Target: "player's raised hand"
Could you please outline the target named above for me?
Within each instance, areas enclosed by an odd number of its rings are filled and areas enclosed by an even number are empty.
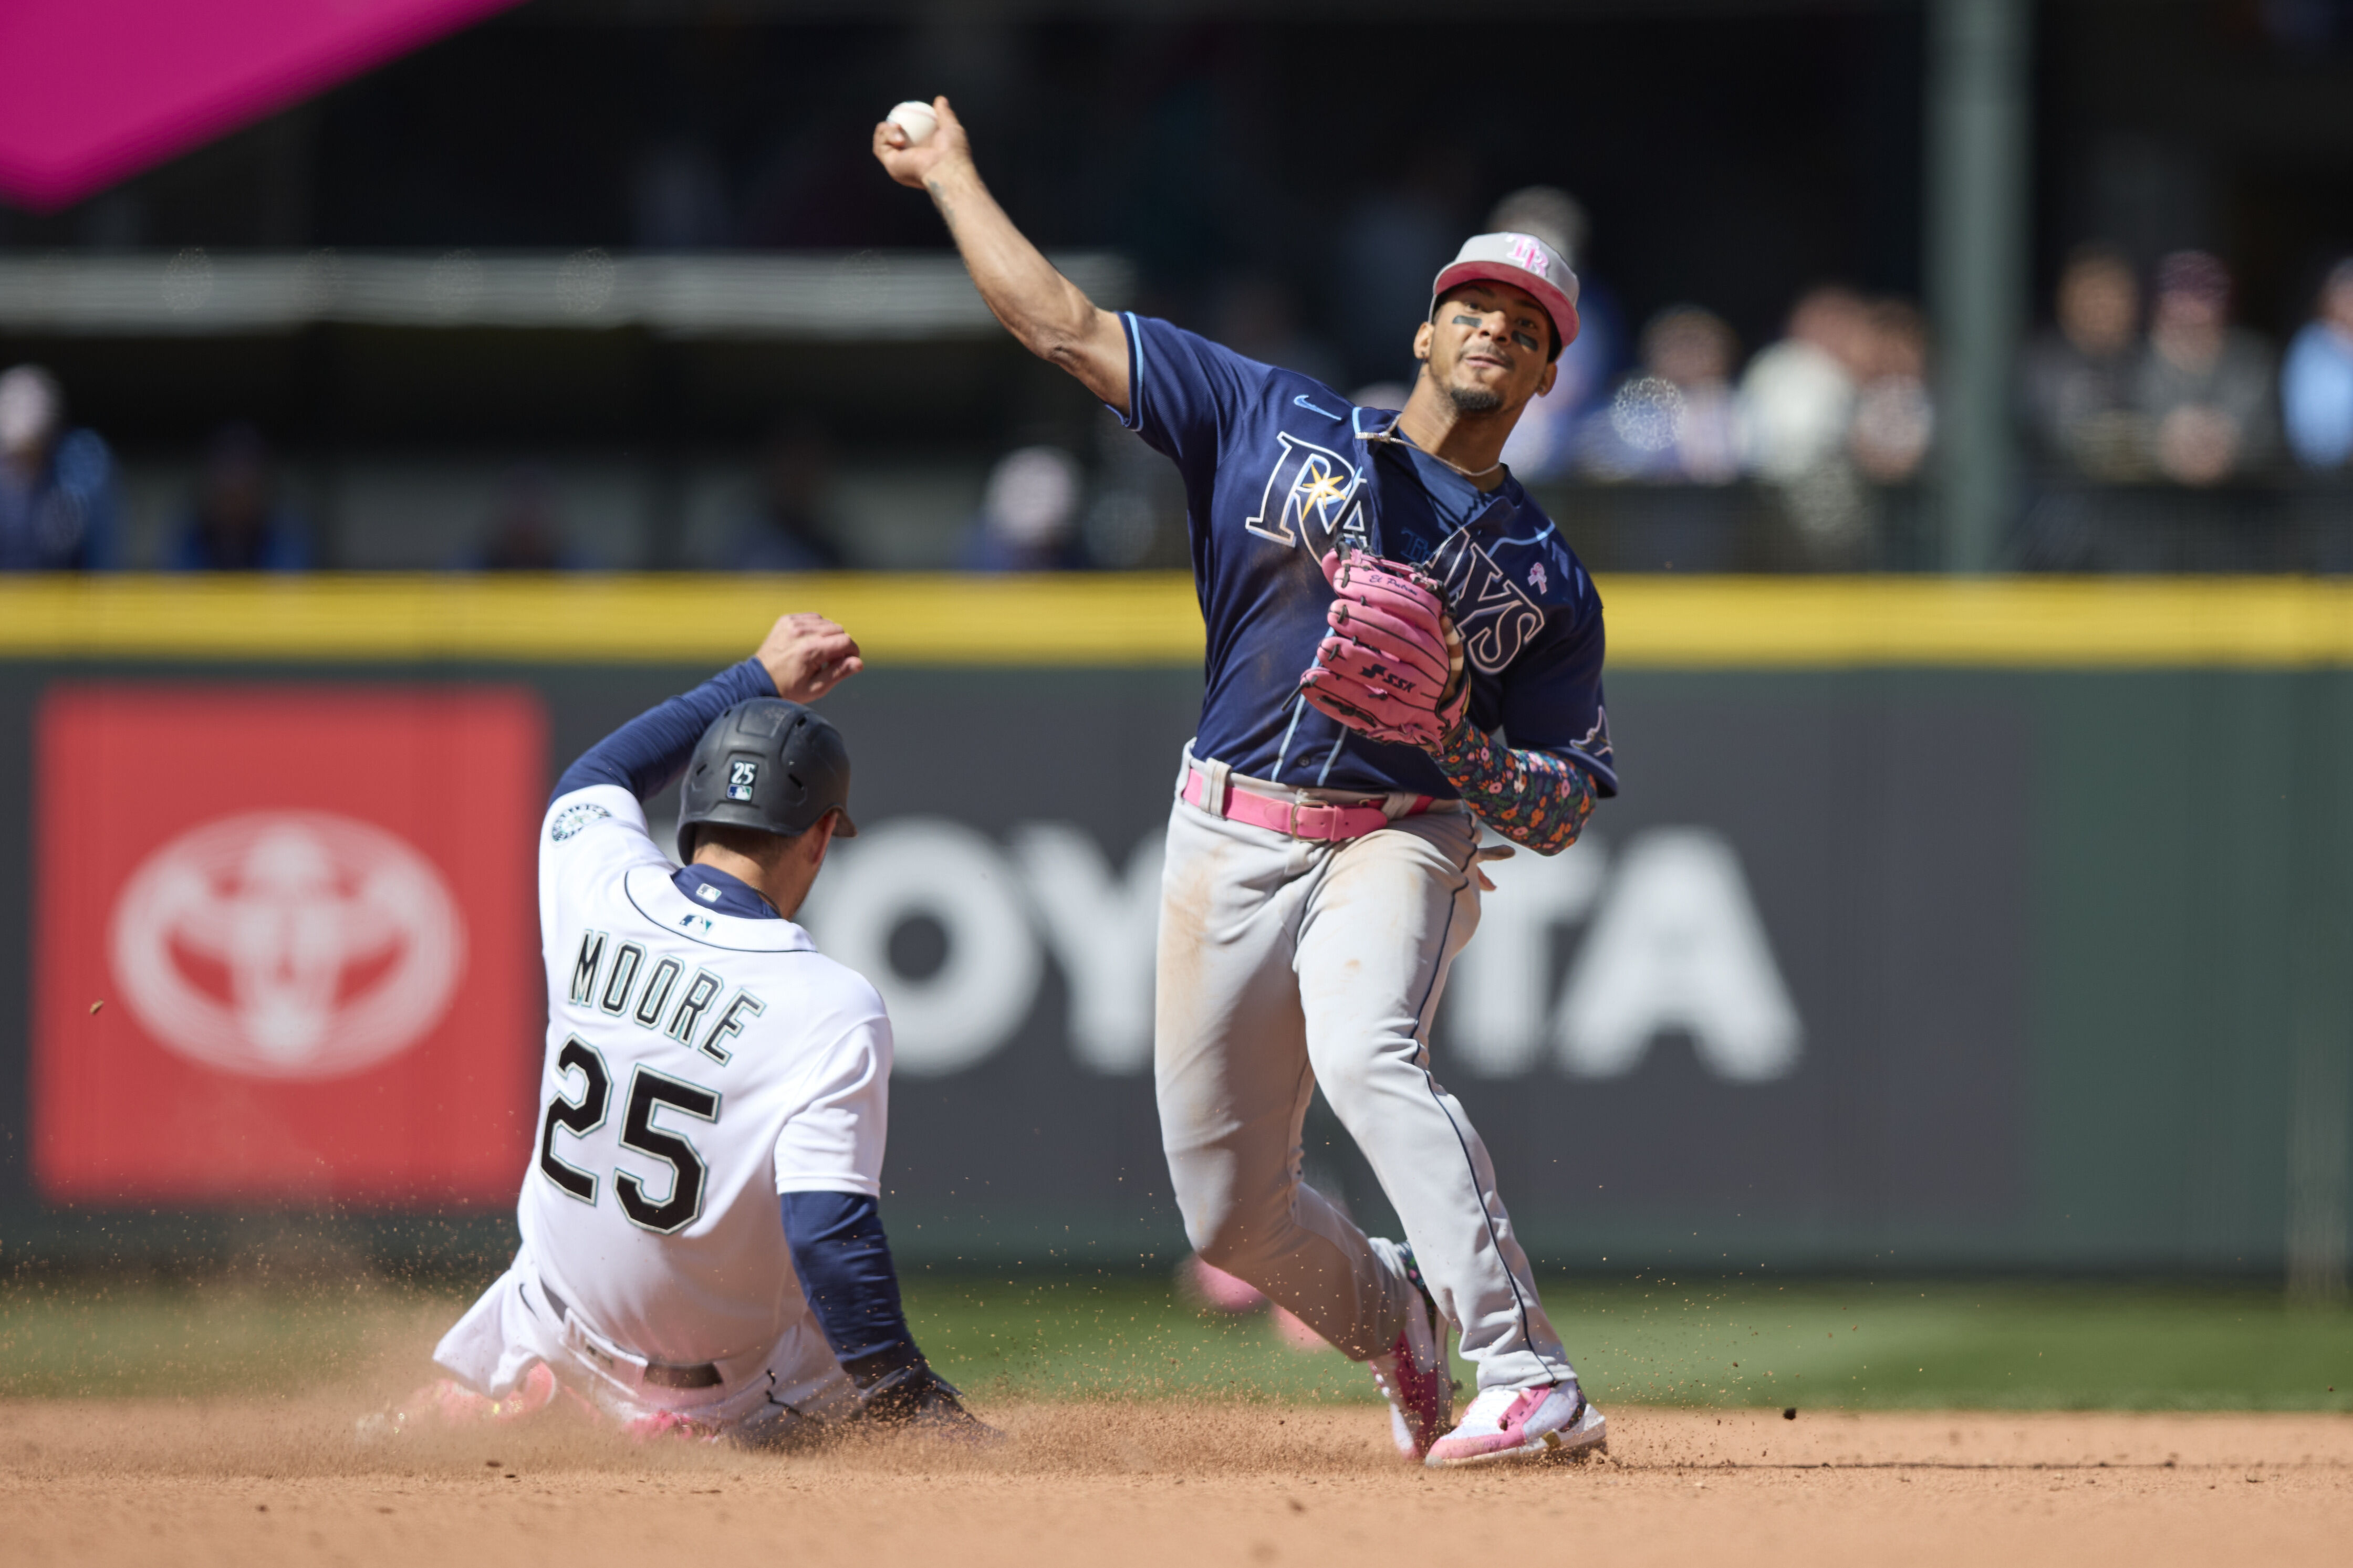
[[[769,674],[780,698],[801,703],[812,703],[849,677],[864,668],[858,645],[840,626],[815,613],[794,613],[779,616],[754,655]]]
[[[875,125],[872,142],[874,154],[895,181],[911,187],[924,189],[928,176],[943,163],[971,163],[971,153],[965,132],[944,95],[934,99],[932,107],[938,121],[936,129],[920,143],[912,140],[907,130],[887,119]]]

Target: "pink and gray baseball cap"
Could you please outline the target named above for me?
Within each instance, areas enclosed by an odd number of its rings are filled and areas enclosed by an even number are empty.
[[[1448,290],[1466,281],[1483,279],[1511,284],[1528,291],[1544,307],[1556,329],[1552,358],[1577,336],[1580,325],[1577,311],[1578,280],[1565,259],[1552,247],[1532,234],[1504,232],[1474,236],[1464,243],[1456,258],[1438,274],[1432,285],[1431,315]]]

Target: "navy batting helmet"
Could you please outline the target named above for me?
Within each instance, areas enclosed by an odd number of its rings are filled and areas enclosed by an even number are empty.
[[[797,837],[831,811],[840,814],[833,831],[837,837],[855,837],[857,830],[846,809],[851,769],[845,742],[832,724],[804,705],[776,698],[754,698],[734,704],[710,725],[698,743],[683,780],[678,845],[681,859],[691,861],[698,825],[708,823],[744,827],[785,837]]]

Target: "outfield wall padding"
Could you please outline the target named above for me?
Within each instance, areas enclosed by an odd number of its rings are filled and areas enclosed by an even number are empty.
[[[1545,1263],[1588,1268],[2277,1272],[2288,1254],[2344,1257],[2353,1049],[2353,617],[2335,590],[2263,584],[1961,585],[1612,582],[1610,719],[1624,789],[1567,856],[1507,859],[1439,1021],[1432,1066],[1486,1133],[1519,1231]],[[31,1082],[36,1040],[42,914],[37,877],[74,876],[74,849],[37,837],[40,716],[61,691],[497,689],[525,693],[543,712],[546,781],[602,732],[749,647],[773,611],[813,603],[871,626],[872,667],[826,703],[853,747],[860,836],[828,870],[808,920],[820,942],[881,981],[901,1026],[885,1214],[902,1256],[918,1261],[1126,1263],[1181,1254],[1149,1085],[1149,949],[1155,852],[1200,687],[1188,584],[1164,579],[984,584],[951,647],[923,613],[953,584],[833,579],[480,584],[128,584],[0,593],[0,1237],[37,1251],[170,1222],[173,1205],[42,1188]],[[343,1192],[326,1175],[308,1189],[187,1207],[215,1235],[224,1208],[381,1217],[422,1235],[479,1235],[495,1202]],[[1320,1100],[1306,1124],[1304,1165],[1370,1226],[1392,1223],[1373,1175]],[[532,1026],[455,1019],[488,1082],[530,1079],[541,1047]],[[254,788],[333,758],[252,756]],[[455,758],[432,811],[478,810]],[[592,623],[619,618],[628,654],[600,657]],[[501,1131],[521,1179],[533,1129],[512,1117]],[[403,1215],[480,1216],[439,1230]]]

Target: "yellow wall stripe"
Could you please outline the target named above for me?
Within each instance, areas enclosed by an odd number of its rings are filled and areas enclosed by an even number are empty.
[[[2353,587],[2308,580],[2144,578],[1968,580],[1917,578],[1643,578],[1603,579],[1612,666],[1654,668],[1937,666],[2043,668],[2221,666],[2279,668],[2353,663]]]
[[[840,574],[786,577],[666,575],[517,578],[335,574],[287,580],[137,577],[0,582],[0,657],[195,658],[713,663],[744,657],[777,615],[789,610],[818,610],[849,626],[872,659],[902,663],[1127,664],[1198,661],[1202,644],[1200,616],[1187,578],[1158,574],[1136,576],[1020,578]]]
[[[1198,663],[1204,638],[1191,584],[1182,574],[990,579],[933,575],[457,577],[330,574],[301,579],[118,577],[0,579],[0,658],[63,658],[718,663],[746,653],[776,613],[817,609],[849,626],[877,664],[1120,665]],[[2227,666],[2277,668],[2353,664],[2353,585],[2295,579],[2004,580],[1626,577],[1606,578],[1611,668],[2104,667]]]

